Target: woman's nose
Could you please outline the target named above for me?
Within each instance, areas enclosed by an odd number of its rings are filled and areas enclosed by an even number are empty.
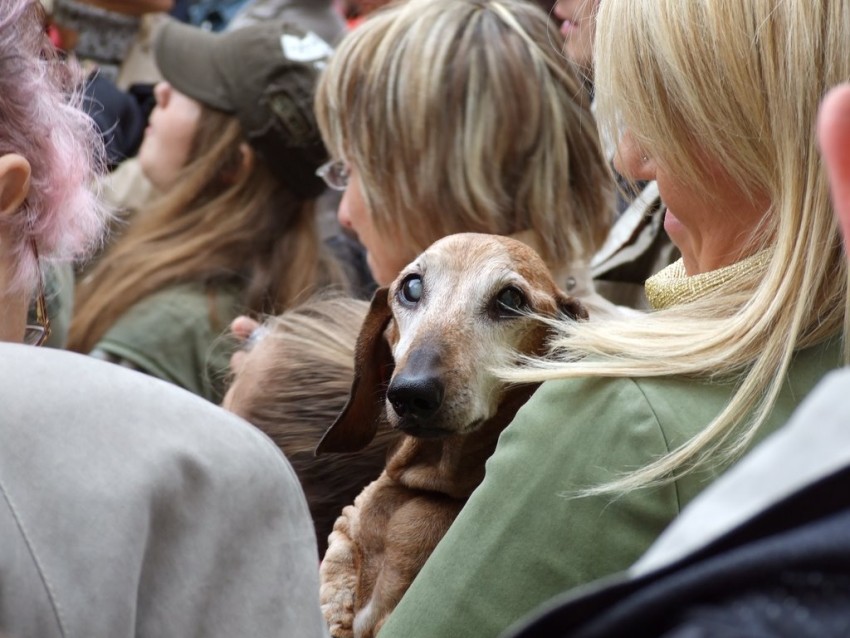
[[[344,194],[337,211],[337,218],[340,225],[344,228],[353,229],[347,201]]]
[[[171,91],[171,85],[167,82],[161,81],[156,84],[154,88],[154,95],[157,105],[163,107],[167,104]]]
[[[638,181],[643,180],[650,181],[655,179],[655,162],[640,146],[628,130],[621,136],[613,162],[615,168],[620,174],[628,179]]]

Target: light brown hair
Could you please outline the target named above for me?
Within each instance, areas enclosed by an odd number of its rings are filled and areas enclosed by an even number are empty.
[[[224,407],[239,415],[266,433],[287,456],[302,484],[314,522],[321,556],[327,546],[327,538],[343,507],[352,503],[357,494],[382,472],[389,446],[397,435],[384,427],[365,450],[354,454],[331,454],[316,458],[314,451],[321,437],[345,406],[354,376],[354,348],[361,324],[368,310],[369,302],[343,298],[316,298],[266,321],[267,334],[247,356],[223,403]]]
[[[339,271],[325,255],[315,226],[314,200],[299,199],[280,183],[258,155],[246,167],[242,156],[243,135],[236,118],[204,107],[194,143],[193,158],[182,170],[175,186],[147,209],[138,212],[128,228],[77,288],[77,308],[69,337],[69,349],[89,353],[108,329],[128,309],[143,298],[170,285],[190,281],[213,284],[236,283],[241,289],[245,312],[278,313],[326,284],[343,281]]]
[[[388,236],[398,236],[411,248],[411,258],[441,237],[461,231],[511,235],[528,230],[547,265],[559,270],[574,260],[589,259],[604,239],[612,219],[610,175],[582,84],[573,68],[556,50],[561,37],[540,8],[522,0],[409,0],[378,10],[342,40],[319,82],[316,99],[317,119],[330,153],[357,167],[366,204],[377,227]]]

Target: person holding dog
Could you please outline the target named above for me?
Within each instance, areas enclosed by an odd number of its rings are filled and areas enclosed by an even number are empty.
[[[561,36],[541,8],[523,0],[413,0],[378,9],[339,43],[318,83],[315,106],[319,128],[332,159],[318,170],[329,187],[343,193],[337,216],[341,225],[351,231],[367,251],[368,268],[378,285],[388,285],[405,265],[436,240],[453,233],[476,232],[514,236],[538,250],[566,292],[580,299],[594,319],[633,312],[614,305],[594,290],[589,261],[605,239],[613,219],[613,181],[579,75],[551,46]],[[235,339],[244,342],[259,324],[255,318],[241,315],[230,324]],[[237,372],[244,352],[236,351],[230,367]],[[438,57],[431,56],[431,42],[442,42]],[[386,95],[386,99],[362,99],[366,95]],[[527,123],[518,135],[514,131],[519,121]]]
[[[513,235],[539,251],[565,291],[581,300],[594,320],[622,311],[594,291],[588,261],[604,240],[612,218],[613,184],[580,79],[551,46],[560,35],[540,8],[522,0],[412,0],[386,7],[369,16],[339,44],[320,79],[316,97],[317,120],[332,160],[319,170],[330,187],[344,192],[338,214],[341,224],[354,232],[368,252],[368,266],[379,285],[389,285],[402,268],[433,242],[451,233],[470,232]],[[303,395],[303,401],[313,403],[309,385],[268,392],[267,400]],[[259,322],[242,316],[230,325],[239,340],[246,341]],[[251,355],[251,374],[263,379],[264,388],[276,378],[256,375],[266,344],[260,341]],[[242,396],[247,386],[238,380],[246,353],[236,351],[231,364]],[[290,364],[280,363],[275,370],[297,367],[300,361],[316,359],[305,351]],[[268,431],[267,419],[240,412]],[[281,417],[291,408],[282,402],[277,405]],[[431,55],[433,42],[441,43],[437,56]],[[286,432],[287,422],[282,420],[275,429]],[[318,501],[322,492],[308,489]],[[388,99],[364,98],[384,94]],[[316,411],[327,410],[326,401]],[[321,438],[317,429],[314,444]]]
[[[504,371],[508,380],[544,383],[501,436],[483,481],[385,625],[379,638],[492,637],[556,593],[629,567],[690,501],[752,446],[785,423],[796,406],[827,372],[845,363],[848,269],[813,126],[821,97],[832,86],[850,79],[850,62],[844,45],[850,36],[850,5],[840,0],[813,3],[746,0],[606,0],[600,4],[595,45],[595,88],[601,122],[619,138],[618,170],[636,180],[656,180],[668,209],[664,226],[684,257],[648,281],[647,294],[656,311],[638,319],[561,324],[552,348],[559,359]]]
[[[850,626],[847,611],[850,598],[846,575],[850,544],[850,431],[846,426],[850,418],[850,367],[830,372],[807,397],[788,422],[694,500],[629,571],[578,592],[569,592],[546,604],[501,638],[619,638],[639,628],[643,636],[737,636],[844,638]],[[832,198],[848,257],[850,245],[850,84],[842,84],[826,94],[818,115],[818,136],[832,191]]]
[[[633,312],[616,306],[595,291],[589,262],[604,241],[613,220],[614,184],[579,75],[550,45],[561,37],[540,7],[522,0],[413,0],[378,9],[341,40],[317,84],[315,107],[319,128],[332,159],[318,170],[329,187],[343,193],[337,215],[341,225],[355,235],[366,251],[368,267],[378,285],[388,285],[405,265],[436,240],[453,233],[476,232],[515,236],[539,251],[566,292],[579,298],[594,319]],[[229,326],[236,340],[244,341],[260,323],[253,317],[239,316]],[[442,42],[438,57],[431,56],[430,42]],[[236,350],[231,367],[236,371],[244,354]],[[514,134],[518,121],[525,122],[522,134]],[[386,99],[364,99],[365,95],[386,95]]]
[[[566,292],[581,299],[593,319],[622,313],[620,309],[595,292],[588,263],[606,237],[613,218],[613,182],[580,78],[552,46],[561,36],[538,5],[521,0],[412,0],[391,5],[374,13],[341,41],[318,83],[316,101],[317,122],[332,158],[320,171],[330,187],[344,192],[337,214],[341,224],[354,232],[366,249],[368,263],[377,284],[388,285],[408,262],[439,238],[461,231],[514,236],[537,249]]]

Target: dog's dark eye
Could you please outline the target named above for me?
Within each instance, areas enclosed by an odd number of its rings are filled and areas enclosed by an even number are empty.
[[[496,298],[496,308],[498,316],[502,318],[510,318],[518,316],[527,308],[527,302],[522,292],[513,286],[509,286],[499,292]]]
[[[421,300],[423,292],[422,278],[418,275],[409,275],[402,283],[399,292],[402,301],[409,305],[415,305]]]

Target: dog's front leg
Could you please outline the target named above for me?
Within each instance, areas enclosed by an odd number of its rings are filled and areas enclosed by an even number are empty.
[[[397,508],[396,500],[402,493],[402,499],[407,498],[405,489],[399,487],[384,473],[356,497],[353,505],[345,507],[334,525],[333,531],[329,537],[329,546],[320,568],[320,598],[324,615],[333,638],[359,638],[354,626],[355,616],[368,602],[373,592],[374,583],[383,562],[388,525],[393,513]]]
[[[390,518],[387,522],[385,551],[369,599],[357,613],[354,622],[354,638],[374,638],[403,596],[431,553],[445,534],[460,510],[464,501],[439,495],[432,495],[397,487],[393,490],[396,496],[395,507]]]
[[[354,638],[353,627],[359,568],[362,561],[361,553],[351,531],[357,529],[358,510],[356,506],[347,506],[335,523],[329,538],[328,548],[320,566],[320,596],[321,606],[332,638]]]

